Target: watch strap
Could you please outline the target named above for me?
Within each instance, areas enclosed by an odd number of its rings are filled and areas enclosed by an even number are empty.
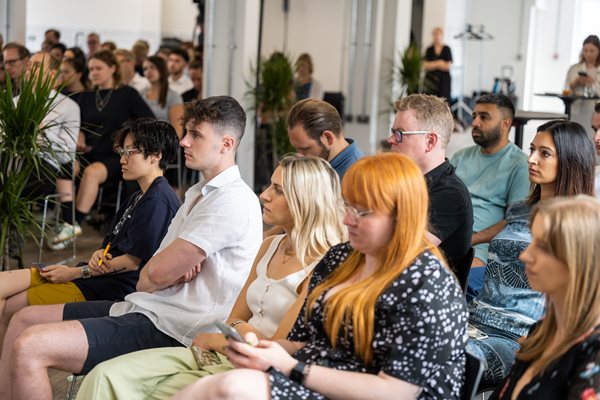
[[[83,279],[87,279],[91,278],[91,272],[88,265],[87,264],[82,266],[81,276]]]
[[[290,373],[290,379],[295,382],[302,385],[304,382],[308,371],[307,364],[301,361],[299,361],[293,368]]]

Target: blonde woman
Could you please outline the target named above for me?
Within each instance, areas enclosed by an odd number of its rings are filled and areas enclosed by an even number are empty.
[[[464,297],[455,277],[444,264],[443,257],[427,238],[428,195],[424,177],[417,165],[403,155],[389,153],[360,159],[344,175],[342,191],[346,204],[345,224],[348,228],[350,243],[333,247],[315,268],[311,279],[307,301],[287,340],[273,341],[261,339],[250,333],[245,336],[247,343],[229,341],[226,354],[238,369],[193,383],[173,398],[180,399],[218,399],[225,398],[248,399],[427,399],[431,398],[458,399],[461,394],[464,374],[467,312]]]
[[[505,382],[495,391],[493,399],[597,399],[600,391],[600,268],[600,202],[589,196],[581,195],[574,198],[556,198],[543,202],[534,210],[532,218],[532,242],[520,257],[526,267],[527,276],[532,288],[543,293],[546,298],[545,316],[540,322],[533,326],[517,354],[517,360]]]
[[[285,234],[268,238],[264,242],[255,259],[255,264],[226,322],[242,333],[252,332],[261,338],[280,339],[285,338],[297,316],[307,293],[308,277],[318,261],[330,247],[347,239],[346,230],[342,224],[343,211],[337,174],[325,160],[309,157],[288,156],[284,158],[273,174],[271,184],[260,196],[264,206],[263,217],[265,224],[284,226]],[[167,399],[187,385],[203,377],[234,368],[224,355],[214,352],[222,352],[227,342],[222,334],[199,333],[194,340],[193,350],[182,348],[164,348],[137,352],[105,362],[96,367],[85,379],[77,396],[81,399]],[[194,353],[202,361],[200,366],[194,357]]]

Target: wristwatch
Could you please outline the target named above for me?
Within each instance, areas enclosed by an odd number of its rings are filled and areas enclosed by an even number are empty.
[[[82,265],[81,276],[83,279],[88,279],[92,277],[91,272],[89,268],[88,264]]]
[[[303,362],[299,361],[293,368],[290,373],[290,374],[289,378],[293,381],[300,384],[301,385],[303,385],[307,377],[309,372],[310,366]]]

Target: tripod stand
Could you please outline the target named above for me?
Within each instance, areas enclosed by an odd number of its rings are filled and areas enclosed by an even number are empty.
[[[472,109],[464,102],[465,78],[466,48],[467,41],[479,41],[483,45],[483,40],[492,40],[493,36],[485,32],[484,26],[479,24],[479,32],[474,31],[474,25],[468,23],[464,31],[454,36],[455,39],[462,39],[463,49],[462,54],[461,77],[461,89],[458,97],[458,101],[451,107],[451,111],[455,112],[459,121],[464,124],[463,111],[467,112],[468,116],[472,113]],[[479,90],[481,91],[482,85],[482,81],[481,81],[483,73],[482,69],[483,67],[483,46],[481,46],[481,54],[478,75]]]

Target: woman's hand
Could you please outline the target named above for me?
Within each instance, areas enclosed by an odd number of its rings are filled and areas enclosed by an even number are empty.
[[[223,353],[225,348],[228,344],[228,342],[225,338],[223,334],[207,333],[198,333],[194,339],[193,345],[197,346],[204,350],[211,350]]]
[[[242,343],[229,339],[226,354],[233,365],[237,368],[247,368],[265,371],[271,367],[276,368],[288,376],[293,368],[299,361],[290,356],[286,350],[277,343],[269,340],[259,340],[254,333],[251,332],[243,336],[247,343]]]
[[[78,268],[71,268],[67,266],[63,265],[49,265],[39,272],[43,278],[52,283],[62,283],[69,282],[81,276]]]
[[[113,257],[109,252],[104,257],[104,249],[99,249],[93,253],[88,263],[90,270],[94,271],[100,274],[104,274],[112,271],[111,263],[110,263]],[[100,260],[102,260],[102,265],[100,265]]]

